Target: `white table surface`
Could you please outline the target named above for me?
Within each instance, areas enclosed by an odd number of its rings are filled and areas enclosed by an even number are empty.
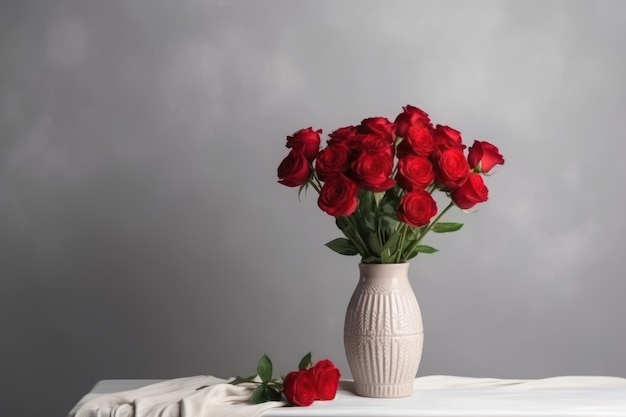
[[[336,397],[333,401],[317,401],[310,407],[285,407],[268,410],[262,417],[532,417],[626,417],[626,379],[613,377],[562,377],[532,380],[511,380],[441,376],[429,376],[416,379],[414,393],[411,397],[396,399],[377,399],[360,397],[352,392],[352,381],[342,381]],[[91,393],[107,393],[132,389],[153,383],[159,380],[102,380],[94,386]]]

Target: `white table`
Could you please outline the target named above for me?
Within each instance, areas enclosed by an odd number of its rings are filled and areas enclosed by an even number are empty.
[[[329,401],[318,401],[309,407],[287,407],[271,409],[264,413],[263,417],[494,417],[626,417],[626,379],[613,377],[562,377],[532,380],[511,380],[438,376],[416,378],[414,394],[410,397],[398,399],[377,399],[360,397],[352,392],[352,381],[342,381],[335,400]],[[158,381],[154,380],[104,380],[97,383],[91,393],[107,393],[137,388]]]

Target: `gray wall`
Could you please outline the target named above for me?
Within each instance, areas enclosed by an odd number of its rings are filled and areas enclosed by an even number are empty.
[[[284,374],[307,352],[333,359],[349,377],[342,344],[343,313],[357,278],[357,259],[334,254],[322,245],[339,234],[331,219],[317,208],[314,193],[299,203],[295,191],[276,184],[276,167],[286,153],[285,136],[302,127],[315,126],[326,131],[376,115],[392,118],[408,103],[425,108],[435,121],[461,129],[467,142],[479,137],[499,145],[507,164],[488,181],[492,199],[471,215],[455,212],[449,217],[467,223],[456,235],[431,236],[428,241],[442,251],[413,260],[410,275],[424,314],[426,340],[420,374],[514,377],[590,374],[626,376],[625,278],[624,113],[626,109],[626,1],[341,2],[319,1],[22,1],[2,1],[0,11],[0,415],[62,416],[97,380],[111,378],[165,378],[201,374],[228,376],[250,373],[265,352]]]

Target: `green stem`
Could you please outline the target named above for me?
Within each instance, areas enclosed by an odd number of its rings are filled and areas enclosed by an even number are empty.
[[[403,247],[408,227],[410,227],[405,223],[402,225],[403,229],[400,242],[398,248],[396,259],[396,263],[400,263],[401,261],[401,256],[403,251]]]
[[[407,250],[406,253],[409,254],[417,247],[423,238],[431,229],[452,206],[455,204],[451,201],[447,207],[436,217],[420,235],[411,245]]]
[[[450,208],[454,206],[454,202],[451,201],[445,209],[436,217],[434,221],[431,222],[425,230],[421,233],[419,237],[416,241],[416,246],[423,238],[441,218]]]
[[[347,226],[343,231],[347,238],[351,240],[357,247],[357,249],[362,256],[362,257],[366,257],[367,252],[367,247],[357,231],[348,217],[344,216],[337,217],[337,219]]]
[[[309,181],[309,182],[318,193],[319,195],[321,192],[321,188],[322,186],[320,181],[315,173],[314,172]]]

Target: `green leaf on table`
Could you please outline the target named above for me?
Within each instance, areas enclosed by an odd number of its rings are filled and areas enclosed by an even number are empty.
[[[300,361],[298,367],[299,370],[303,370],[309,368],[312,364],[312,356],[311,352],[308,352]]]
[[[340,254],[345,255],[351,256],[356,255],[359,253],[357,249],[353,243],[349,239],[345,238],[337,238],[325,244],[328,247],[332,250]]]
[[[259,361],[257,367],[257,371],[258,375],[263,382],[266,383],[270,381],[273,373],[273,369],[271,361],[268,356],[264,354]]]
[[[453,232],[458,230],[462,228],[463,224],[462,223],[446,222],[436,222],[431,229],[431,230],[436,233],[442,233]]]
[[[268,386],[266,390],[266,399],[270,401],[280,401],[281,399],[281,393],[274,388],[270,386]]]
[[[255,389],[252,394],[252,399],[253,403],[257,404],[265,402],[268,400],[267,385],[263,384]]]

